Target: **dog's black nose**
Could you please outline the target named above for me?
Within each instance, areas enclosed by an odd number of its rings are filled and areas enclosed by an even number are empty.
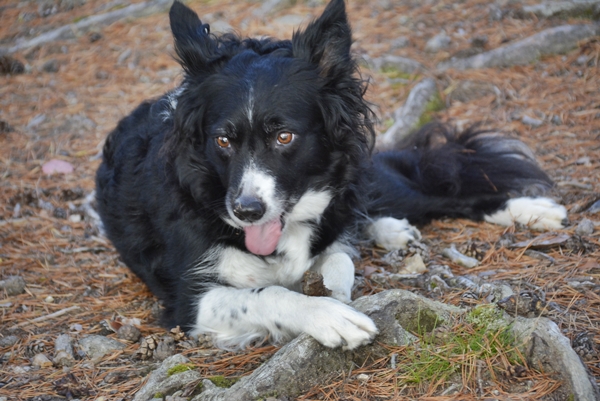
[[[263,203],[258,199],[254,197],[243,196],[235,200],[233,207],[233,212],[236,217],[241,220],[247,222],[254,222],[260,219],[265,213],[265,208]]]

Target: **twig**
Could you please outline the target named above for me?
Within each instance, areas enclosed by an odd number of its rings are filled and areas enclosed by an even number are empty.
[[[515,65],[526,65],[536,61],[545,55],[566,53],[576,47],[580,41],[600,34],[600,25],[594,24],[585,24],[583,25],[566,25],[550,28],[522,40],[464,59],[453,59],[438,64],[437,69],[443,71],[450,69],[464,70],[474,68],[507,67]]]
[[[8,54],[57,40],[72,38],[79,34],[86,32],[95,26],[100,25],[108,25],[127,17],[143,17],[161,11],[171,4],[171,0],[150,0],[145,2],[130,5],[130,6],[103,14],[87,17],[76,23],[69,24],[52,30],[31,39],[8,48],[0,48],[0,54]]]
[[[69,312],[80,309],[80,306],[76,305],[69,307],[50,314],[46,315],[23,322],[17,324],[11,327],[9,330],[13,331],[22,326],[30,324],[37,323],[61,316]]]

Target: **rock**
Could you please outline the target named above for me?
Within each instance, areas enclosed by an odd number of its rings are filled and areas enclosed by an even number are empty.
[[[72,343],[72,339],[70,335],[66,334],[61,334],[56,338],[54,347],[55,353],[53,360],[54,365],[59,367],[68,366],[72,366],[75,362],[74,353]]]
[[[397,273],[402,274],[418,274],[422,273],[426,271],[426,267],[420,254],[416,254],[408,257],[404,260],[404,267]]]
[[[60,351],[56,352],[52,362],[55,366],[60,367],[69,367],[73,366],[75,362],[74,358],[65,351]]]
[[[9,335],[4,337],[0,337],[0,348],[4,348],[11,347],[16,344],[19,340],[19,337],[18,337],[14,335]]]
[[[401,36],[392,40],[390,43],[392,49],[398,49],[408,47],[410,44],[410,39],[406,36]]]
[[[528,115],[524,115],[521,119],[522,123],[530,126],[535,128],[540,127],[543,123],[543,121],[529,116]]]
[[[42,353],[35,355],[32,360],[32,365],[41,368],[47,368],[52,366],[53,364],[52,363],[46,355]]]
[[[595,227],[594,223],[590,220],[586,218],[583,218],[578,224],[575,231],[578,235],[583,236],[588,236],[592,235],[595,229]]]
[[[101,33],[97,32],[91,32],[88,36],[90,43],[93,43],[103,38],[103,36]]]
[[[442,251],[442,255],[446,257],[456,264],[470,269],[478,265],[479,261],[476,259],[462,254],[456,249],[456,245],[452,244],[449,249],[448,247]]]
[[[189,359],[179,354],[177,354],[165,359],[158,368],[149,375],[145,383],[142,387],[135,395],[133,401],[145,401],[151,399],[156,393],[171,394],[194,381],[200,381],[201,375],[196,370],[189,370],[169,376],[169,370],[179,365],[185,365],[191,363]]]
[[[437,35],[433,37],[426,43],[425,47],[425,51],[431,53],[436,53],[449,47],[452,41],[450,37],[445,33],[447,32],[442,31]]]
[[[600,212],[600,200],[599,200],[595,202],[587,209],[587,212],[593,214]]]
[[[9,276],[4,280],[0,281],[0,291],[4,292],[9,296],[19,295],[25,291],[26,283],[24,279],[20,276]]]
[[[425,78],[414,86],[409,95],[404,105],[395,112],[396,121],[386,132],[378,136],[376,147],[380,150],[392,149],[417,128],[427,110],[432,109],[431,105],[434,104],[437,108],[437,103],[441,101],[439,97],[435,80],[429,78]]]
[[[449,94],[450,101],[458,101],[465,103],[490,95],[500,96],[501,94],[500,90],[494,85],[488,82],[465,80],[467,81],[459,81],[454,89]]]
[[[557,325],[549,319],[541,317],[532,319],[517,317],[511,326],[518,343],[523,351],[524,355],[528,356],[528,363],[544,372],[553,372],[559,374],[564,382],[566,394],[570,394],[569,399],[585,401],[597,400],[600,395],[590,381],[586,368],[577,354],[571,347],[569,340],[562,335]]]
[[[530,18],[533,16],[540,18],[551,18],[555,17],[566,18],[588,18],[597,19],[600,15],[600,1],[596,0],[577,0],[573,1],[546,1],[539,4],[531,5],[526,5],[512,13],[516,18]]]
[[[89,335],[79,340],[78,344],[87,357],[93,360],[97,360],[106,355],[125,348],[125,345],[118,341],[107,337],[96,335]]]
[[[157,360],[161,361],[171,356],[175,353],[175,341],[172,337],[167,335],[162,337],[154,351],[153,357]]]
[[[370,360],[389,355],[389,350],[384,345],[407,345],[416,339],[410,332],[443,333],[465,314],[466,310],[437,302],[403,290],[388,290],[372,296],[361,297],[350,305],[371,317],[380,331],[373,343],[350,352],[323,347],[308,335],[302,335],[281,348],[272,358],[249,375],[242,378],[229,388],[219,388],[208,380],[203,381],[204,391],[191,401],[218,401],[223,400],[250,401],[271,396],[277,394],[281,397],[294,397],[315,386],[322,386],[333,375]],[[489,322],[490,327],[510,327],[515,336],[517,345],[529,364],[545,372],[555,373],[559,379],[564,381],[563,388],[569,399],[584,400],[595,400],[597,395],[583,364],[554,322],[542,317],[531,319],[520,317],[494,318],[494,322]],[[170,394],[200,380],[201,375],[191,369],[169,376],[168,372],[175,366],[189,363],[188,359],[180,355],[174,355],[163,362],[158,369],[149,376],[147,382],[135,396],[134,401],[148,400],[157,393]],[[360,380],[368,380],[368,377],[361,376]]]
[[[141,333],[139,329],[133,325],[129,324],[124,324],[124,325],[120,327],[117,331],[117,333],[118,337],[127,341],[134,342],[138,341],[141,335]]]
[[[281,17],[277,18],[273,21],[273,23],[292,27],[296,27],[300,25],[304,22],[305,18],[303,16],[295,14],[289,14]]]
[[[10,56],[6,55],[0,55],[0,74],[21,74],[25,71],[25,67],[23,63],[16,59]]]
[[[289,7],[294,4],[294,0],[265,0],[261,6],[253,12],[254,16],[259,18],[263,18],[275,12],[283,9]]]
[[[222,33],[233,32],[234,28],[227,22],[223,20],[217,20],[210,23],[210,27],[211,33],[222,34]]]
[[[459,59],[454,58],[436,65],[439,72],[451,69],[464,70],[474,68],[509,67],[515,65],[525,65],[533,63],[545,55],[565,53],[577,47],[580,41],[600,34],[600,24],[584,24],[580,25],[566,25],[550,28],[524,39],[471,57]]]
[[[59,71],[60,67],[59,61],[55,59],[51,59],[47,61],[42,65],[41,70],[44,72],[51,73],[55,73]]]
[[[373,59],[373,63],[376,68],[382,70],[389,69],[393,69],[403,73],[412,74],[416,73],[425,69],[424,65],[415,60],[406,57],[390,55],[386,55],[379,58]]]

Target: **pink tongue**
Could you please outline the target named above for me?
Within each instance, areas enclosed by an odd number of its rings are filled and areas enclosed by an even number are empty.
[[[245,236],[245,244],[247,249],[254,254],[265,256],[272,254],[275,250],[281,236],[282,225],[281,224],[280,219],[276,219],[261,225],[253,225],[244,228]]]

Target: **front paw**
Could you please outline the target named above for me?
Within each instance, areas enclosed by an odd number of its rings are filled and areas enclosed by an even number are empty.
[[[327,347],[334,348],[342,346],[344,350],[351,350],[371,342],[378,332],[378,329],[370,318],[362,313],[336,300],[329,298],[311,298],[313,313],[307,315],[304,331],[313,337],[320,343]]]
[[[421,239],[421,234],[417,228],[409,224],[407,219],[400,220],[392,217],[385,217],[377,219],[370,224],[367,230],[368,234],[378,246],[390,251],[402,249],[406,249],[409,243]]]

